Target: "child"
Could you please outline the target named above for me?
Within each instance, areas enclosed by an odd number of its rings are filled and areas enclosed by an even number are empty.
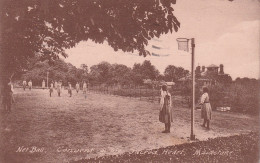
[[[45,80],[43,80],[42,83],[42,89],[45,89]]]
[[[28,83],[29,89],[30,91],[32,88],[32,83],[31,79]]]
[[[23,80],[23,89],[25,90],[27,84],[26,80]]]
[[[161,93],[160,108],[159,121],[165,124],[165,130],[161,132],[164,133],[170,133],[171,122],[173,122],[173,112],[172,107],[171,94],[168,92],[167,87],[168,86],[164,85],[162,87]]]
[[[59,97],[60,97],[61,91],[61,82],[60,82],[58,83],[57,84],[57,92]]]
[[[70,82],[67,84],[69,85],[68,92],[69,94],[71,98],[72,96],[72,87]]]
[[[201,100],[200,105],[202,106],[201,113],[201,118],[204,119],[203,124],[200,126],[205,127],[206,127],[205,125],[207,124],[207,128],[209,131],[210,127],[209,128],[211,118],[212,110],[211,105],[209,100],[208,89],[207,87],[203,87],[203,95],[201,96]]]
[[[77,81],[76,87],[76,91],[78,94],[80,87],[78,82]]]
[[[84,80],[83,87],[83,93],[85,96],[85,100],[86,98],[87,85],[85,81]]]
[[[53,82],[51,82],[49,92],[50,90],[50,98],[53,91]]]

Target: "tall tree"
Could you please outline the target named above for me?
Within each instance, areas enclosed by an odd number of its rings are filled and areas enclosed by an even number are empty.
[[[121,0],[97,1],[91,0],[87,1],[81,0],[1,0],[0,5],[1,33],[0,31],[1,55],[1,69],[8,74],[24,66],[27,59],[32,57],[37,53],[46,59],[54,60],[61,56],[68,56],[63,49],[74,47],[79,41],[86,41],[89,39],[97,43],[103,43],[105,40],[116,51],[119,49],[130,52],[138,49],[140,55],[146,56],[149,52],[145,48],[149,40],[154,37],[158,37],[162,34],[178,30],[180,24],[174,15],[172,5],[176,3],[176,0]]]
[[[173,65],[168,65],[165,69],[164,74],[166,82],[167,81],[172,81],[176,82],[179,79],[186,76],[187,74],[188,76],[189,71],[184,69],[185,68],[179,67],[177,67]]]

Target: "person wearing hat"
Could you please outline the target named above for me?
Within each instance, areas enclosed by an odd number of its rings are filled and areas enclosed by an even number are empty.
[[[209,126],[211,118],[212,110],[211,105],[209,100],[208,89],[207,87],[203,87],[203,93],[201,97],[200,104],[202,106],[201,113],[201,118],[204,119],[202,126],[202,127],[206,127],[205,125],[207,124],[207,129],[210,129]]]
[[[173,116],[172,105],[171,94],[168,92],[167,87],[166,85],[163,85],[161,90],[160,107],[159,121],[165,124],[165,130],[161,133],[170,133],[171,122],[173,122]]]

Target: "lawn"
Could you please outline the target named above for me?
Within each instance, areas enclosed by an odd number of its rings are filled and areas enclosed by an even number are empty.
[[[64,162],[81,159],[113,154],[121,154],[125,152],[129,152],[154,149],[178,144],[189,143],[190,125],[190,110],[186,108],[174,106],[174,122],[171,128],[172,132],[169,134],[160,133],[164,129],[164,125],[158,121],[158,110],[159,104],[155,102],[141,101],[137,98],[122,97],[89,92],[86,99],[80,91],[77,95],[73,90],[73,96],[69,97],[67,91],[63,91],[60,98],[55,91],[53,97],[49,97],[48,90],[34,89],[32,91],[19,89],[16,89],[14,96],[16,102],[10,114],[4,113],[1,107],[0,142],[1,158],[0,162]],[[224,136],[235,135],[252,131],[259,131],[259,117],[255,116],[236,113],[213,112],[212,128],[209,132],[200,127],[201,120],[199,111],[197,109],[195,123],[195,134],[198,141]]]

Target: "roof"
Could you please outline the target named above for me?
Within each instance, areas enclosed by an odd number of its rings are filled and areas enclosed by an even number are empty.
[[[166,82],[167,86],[172,86],[176,84],[173,82]]]
[[[217,68],[220,67],[213,64],[210,65],[206,67],[209,68]]]
[[[191,75],[189,73],[188,75],[179,79],[178,81],[184,81],[191,80]]]

